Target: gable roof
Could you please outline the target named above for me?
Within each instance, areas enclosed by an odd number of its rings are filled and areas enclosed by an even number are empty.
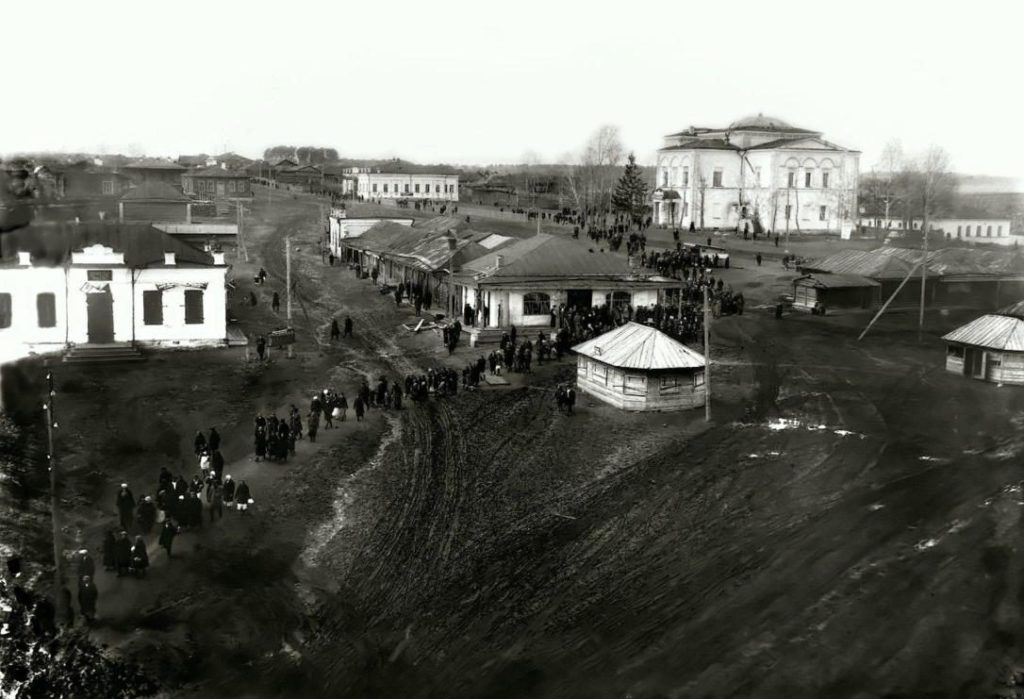
[[[465,264],[461,271],[485,275],[489,278],[535,278],[584,277],[621,277],[630,274],[626,258],[609,253],[591,252],[584,245],[547,234],[539,234],[518,241],[500,250],[491,252]],[[496,267],[499,254],[502,258],[501,267]]]
[[[185,177],[217,178],[217,177],[226,178],[241,178],[248,179],[249,175],[242,171],[227,169],[215,166],[211,166],[203,169],[184,173]]]
[[[706,360],[702,355],[653,327],[633,322],[628,323],[574,347],[576,353],[614,367],[644,370],[663,370],[698,368],[706,366]]]
[[[116,252],[123,252],[126,265],[135,268],[164,266],[164,252],[174,252],[177,264],[211,266],[215,263],[211,255],[192,247],[157,229],[148,223],[120,223],[91,222],[59,226],[31,225],[3,236],[3,262],[17,261],[17,252],[30,252],[33,260],[59,265],[70,261],[72,253],[97,244],[112,248]]]
[[[834,274],[853,275],[875,279],[901,279],[907,275],[914,264],[892,256],[878,254],[878,251],[843,250],[824,258],[806,263],[800,267],[803,272],[820,272]]]
[[[188,197],[181,193],[177,188],[164,182],[147,182],[127,191],[121,198],[123,201],[152,201],[175,202],[186,202],[190,201]]]
[[[740,149],[738,147],[725,141],[723,138],[709,138],[707,139],[697,139],[685,142],[679,145],[663,147],[658,151],[684,149],[732,150],[735,151]]]
[[[984,315],[942,337],[944,341],[998,350],[1024,352],[1024,321],[1018,318],[1002,315]]]
[[[812,141],[822,144],[825,148],[813,148],[809,150],[848,152],[859,152],[849,150],[815,135],[807,137],[796,137],[780,138],[751,146],[746,149],[748,150],[779,149],[802,149],[797,144]]]
[[[167,160],[156,158],[141,158],[129,162],[123,166],[126,169],[153,169],[182,171],[187,168],[177,163]]]
[[[841,274],[825,273],[816,275],[809,275],[795,279],[793,283],[798,285],[824,289],[831,288],[843,288],[876,287],[881,286],[878,282],[868,278],[861,276],[849,274]]]

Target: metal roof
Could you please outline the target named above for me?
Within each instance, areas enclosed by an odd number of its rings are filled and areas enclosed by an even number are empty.
[[[1002,315],[984,315],[944,336],[942,339],[948,342],[1006,351],[1024,352],[1024,321],[1018,318]]]
[[[123,252],[126,266],[138,268],[164,265],[164,252],[174,252],[177,264],[185,264],[209,266],[214,264],[212,256],[180,241],[147,223],[123,223],[89,222],[59,226],[31,225],[11,233],[5,234],[3,248],[5,262],[17,260],[17,252],[29,252],[34,261],[60,265],[70,260],[71,253],[98,244],[111,248],[116,252]]]
[[[578,345],[572,349],[577,353],[613,367],[644,370],[663,370],[701,368],[707,364],[703,356],[653,327],[630,321],[624,325]]]
[[[906,276],[913,266],[913,262],[907,262],[895,256],[879,254],[879,251],[842,250],[825,258],[809,262],[801,266],[802,271],[861,276],[873,279],[901,279]]]
[[[808,286],[812,286],[816,288],[843,288],[866,287],[877,287],[881,285],[877,282],[868,278],[856,275],[823,273],[818,275],[809,275],[794,280],[794,285]]]
[[[1008,316],[1018,318],[1024,321],[1024,301],[1021,301],[1014,304],[1002,308],[997,311],[998,315]]]
[[[501,280],[506,277],[526,278],[547,277],[621,277],[630,274],[626,258],[607,252],[601,253],[576,242],[546,234],[539,234],[521,240],[469,262],[463,267],[463,271],[483,275],[490,280]],[[502,258],[499,267],[498,256]]]

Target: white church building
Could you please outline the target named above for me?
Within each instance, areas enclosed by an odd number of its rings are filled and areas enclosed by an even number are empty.
[[[758,114],[719,128],[690,127],[684,131],[666,136],[657,157],[656,181],[652,199],[655,224],[670,227],[731,230],[753,230],[757,219],[763,229],[775,233],[836,233],[848,235],[856,221],[860,153],[825,140],[821,132],[795,127],[779,119]]]

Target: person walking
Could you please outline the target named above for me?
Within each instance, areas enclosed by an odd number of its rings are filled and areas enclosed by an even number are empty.
[[[214,521],[223,517],[223,504],[224,500],[223,495],[223,488],[220,484],[215,484],[212,490],[210,502],[209,515],[211,523]]]
[[[336,318],[334,318],[331,323],[330,336],[330,341],[333,342],[340,339],[341,335],[340,327]]]
[[[353,323],[352,319],[347,315],[344,320],[344,328],[343,337],[353,337]]]
[[[122,530],[128,530],[132,527],[136,502],[132,493],[127,483],[122,483],[116,498],[116,503],[120,516],[120,522]]]
[[[762,256],[759,252],[756,256],[756,263],[759,268],[762,264]]]
[[[365,409],[364,402],[362,396],[357,396],[354,402],[354,409],[357,423],[363,420],[364,413]]]
[[[275,313],[280,311],[280,298],[279,293],[275,291],[272,298],[272,309]]]
[[[138,577],[145,577],[149,564],[148,554],[145,543],[142,537],[138,535],[131,549],[131,572]]]
[[[168,558],[173,557],[172,550],[174,540],[178,532],[178,527],[171,518],[166,518],[158,540],[158,545],[166,550]]]
[[[319,429],[319,413],[315,412],[310,412],[308,419],[308,424],[307,431],[310,443],[315,443],[317,434]]]
[[[91,625],[95,621],[98,596],[98,591],[91,576],[85,576],[79,581],[78,595],[79,607],[87,625]]]
[[[266,341],[265,336],[261,335],[257,337],[256,348],[259,360],[263,362],[266,348]]]
[[[249,486],[247,484],[243,479],[239,484],[235,493],[236,509],[244,514],[247,514],[249,506],[253,503]]]

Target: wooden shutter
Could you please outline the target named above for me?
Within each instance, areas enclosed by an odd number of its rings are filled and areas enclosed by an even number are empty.
[[[188,289],[184,291],[185,299],[185,324],[202,324],[204,320],[203,298],[204,294],[203,290],[195,289]]]
[[[56,326],[56,319],[55,296],[53,293],[39,293],[37,296],[37,308],[38,326],[41,328],[51,328]]]
[[[143,320],[145,325],[163,325],[163,292],[160,290],[143,290]]]
[[[0,293],[0,328],[9,328],[12,323],[12,301],[10,293]]]

